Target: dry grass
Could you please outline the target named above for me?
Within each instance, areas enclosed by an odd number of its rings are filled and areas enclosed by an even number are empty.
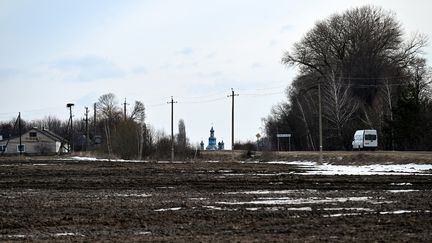
[[[432,152],[426,151],[412,151],[408,152],[392,151],[323,151],[323,162],[335,164],[364,164],[385,163],[402,164],[413,163],[432,164]],[[319,161],[319,152],[313,151],[274,152],[270,152],[256,152],[252,160],[267,161]],[[230,151],[202,151],[200,158],[202,160],[214,160],[223,161],[238,160],[245,160],[245,155],[248,151],[236,151],[233,153]]]

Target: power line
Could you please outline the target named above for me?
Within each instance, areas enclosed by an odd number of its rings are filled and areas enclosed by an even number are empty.
[[[64,107],[60,106],[62,107],[58,106],[56,107],[51,107],[36,109],[28,110],[20,111],[23,113],[29,113],[40,112],[48,110],[60,109]],[[18,112],[14,111],[16,112],[8,112],[0,113],[0,115],[6,115],[15,114]]]
[[[263,96],[267,96],[276,95],[283,94],[286,92],[280,91],[278,92],[262,93],[256,93],[242,94],[242,96],[258,97]]]
[[[221,98],[209,99],[211,100],[206,100],[191,102],[178,102],[181,104],[195,104],[210,103],[222,100],[225,100],[225,97],[219,97]]]

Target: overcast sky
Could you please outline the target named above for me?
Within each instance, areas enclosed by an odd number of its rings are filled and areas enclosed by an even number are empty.
[[[176,129],[178,119],[184,119],[188,136],[195,145],[202,139],[207,143],[210,127],[214,126],[218,141],[223,139],[228,149],[231,145],[231,99],[227,97],[233,88],[240,96],[236,97],[235,107],[236,111],[235,140],[256,140],[255,135],[262,132],[262,118],[268,115],[272,106],[285,99],[284,91],[295,75],[296,70],[283,66],[280,61],[284,51],[288,50],[318,21],[351,8],[371,4],[393,11],[404,28],[407,38],[415,32],[423,33],[432,38],[432,2],[427,0],[395,1],[350,1],[346,0],[306,1],[221,0],[213,1],[185,0],[144,0],[140,1],[82,0],[0,0],[0,120],[9,120],[21,111],[23,119],[31,120],[53,115],[65,120],[69,114],[65,103],[75,103],[74,111],[75,119],[82,119],[85,105],[91,107],[102,94],[113,92],[121,104],[126,97],[128,103],[133,104],[136,99],[145,103],[147,117],[146,122],[170,134],[170,105],[166,104],[172,95],[177,103],[174,107]],[[424,53],[430,64],[432,49],[429,45]]]

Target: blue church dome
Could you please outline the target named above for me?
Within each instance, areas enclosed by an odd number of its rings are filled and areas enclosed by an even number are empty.
[[[210,132],[210,137],[208,139],[208,147],[207,145],[206,150],[218,150],[218,148],[216,144],[216,137],[214,135],[214,129],[215,128],[211,127]]]

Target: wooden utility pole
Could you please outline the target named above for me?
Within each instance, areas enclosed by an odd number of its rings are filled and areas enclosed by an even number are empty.
[[[19,136],[19,153],[21,157],[23,151],[22,140],[22,134],[21,119],[21,113],[19,112],[18,120]]]
[[[319,150],[320,148],[319,155],[319,163],[322,164],[323,156],[323,145],[322,128],[322,114],[321,97],[321,89],[320,80],[318,83],[318,103],[319,109]]]
[[[97,113],[97,103],[94,103],[94,111],[93,126],[94,131],[93,137],[93,141],[94,143],[94,138],[95,138],[97,130],[96,132]]]
[[[85,111],[85,116],[86,132],[86,136],[85,147],[85,151],[87,151],[88,145],[89,136],[88,121],[89,121],[88,119],[88,115],[89,111],[88,107],[85,107],[86,113]]]
[[[73,152],[73,139],[74,141],[73,136],[73,122],[72,107],[75,105],[72,103],[68,103],[66,107],[70,109],[70,120],[69,118],[70,126],[70,152]]]
[[[239,96],[239,94],[235,94],[234,90],[231,87],[232,94],[227,96],[228,97],[232,97],[232,132],[231,147],[234,152],[234,98],[235,96]]]
[[[126,106],[129,105],[126,101],[126,97],[125,100],[123,104],[124,106],[124,120],[126,121],[127,120],[126,111]]]
[[[174,124],[174,118],[173,120],[174,112],[174,103],[178,103],[175,101],[174,102],[172,95],[171,97],[171,101],[166,103],[171,104],[171,162],[175,161],[174,160],[174,128],[173,130]]]

